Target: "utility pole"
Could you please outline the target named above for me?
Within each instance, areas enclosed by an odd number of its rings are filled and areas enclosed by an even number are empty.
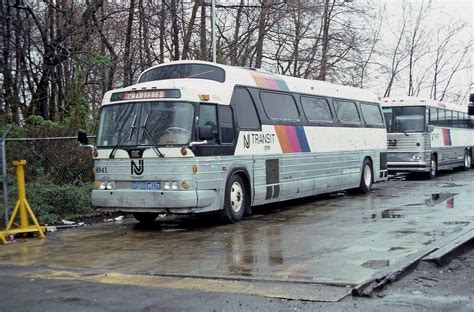
[[[216,21],[215,4],[215,0],[211,0],[211,31],[212,51],[212,62],[216,63]]]

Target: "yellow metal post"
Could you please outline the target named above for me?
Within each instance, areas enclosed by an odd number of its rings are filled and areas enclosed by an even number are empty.
[[[40,226],[33,212],[26,199],[26,192],[24,172],[23,168],[26,164],[26,160],[21,160],[19,161],[13,161],[13,165],[16,167],[16,171],[18,188],[18,200],[5,230],[4,232],[0,232],[0,235],[2,242],[6,243],[6,237],[10,234],[16,234],[34,232],[39,232],[40,237],[45,237],[45,228]],[[19,214],[20,220],[20,225],[16,228],[12,229],[12,225],[18,213]],[[28,218],[28,214],[34,224],[30,226]]]

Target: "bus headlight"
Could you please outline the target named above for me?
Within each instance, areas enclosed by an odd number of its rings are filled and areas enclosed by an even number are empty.
[[[105,182],[100,182],[99,187],[100,190],[105,190],[106,188],[107,183]]]
[[[178,188],[178,182],[172,182],[171,187],[172,190],[178,190],[179,186]]]
[[[114,182],[107,182],[105,188],[108,190],[110,190],[114,188]]]
[[[411,159],[415,161],[418,161],[423,159],[422,155],[418,154],[416,154],[412,156]]]
[[[164,189],[166,190],[170,190],[171,188],[171,182],[168,182],[168,181],[164,183]]]

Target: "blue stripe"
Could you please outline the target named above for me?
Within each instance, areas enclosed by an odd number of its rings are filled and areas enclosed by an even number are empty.
[[[279,88],[279,90],[284,91],[289,91],[289,90],[288,86],[284,80],[279,78],[280,77],[276,77],[274,78],[277,83],[277,84]]]
[[[296,126],[296,131],[299,141],[302,151],[303,152],[309,152],[311,151],[305,134],[304,127],[302,126]]]

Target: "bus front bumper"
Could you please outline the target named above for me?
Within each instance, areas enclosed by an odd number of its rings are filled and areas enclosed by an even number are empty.
[[[403,152],[387,152],[387,165],[389,173],[398,172],[428,172],[430,169],[430,153]]]
[[[191,213],[212,211],[220,209],[219,192],[218,190],[161,191],[139,190],[122,190],[93,190],[91,197],[92,205],[101,211],[145,212]]]
[[[394,163],[388,162],[388,170],[390,173],[399,172],[427,172],[430,170],[429,163],[424,162],[410,163],[406,163],[400,162]]]

